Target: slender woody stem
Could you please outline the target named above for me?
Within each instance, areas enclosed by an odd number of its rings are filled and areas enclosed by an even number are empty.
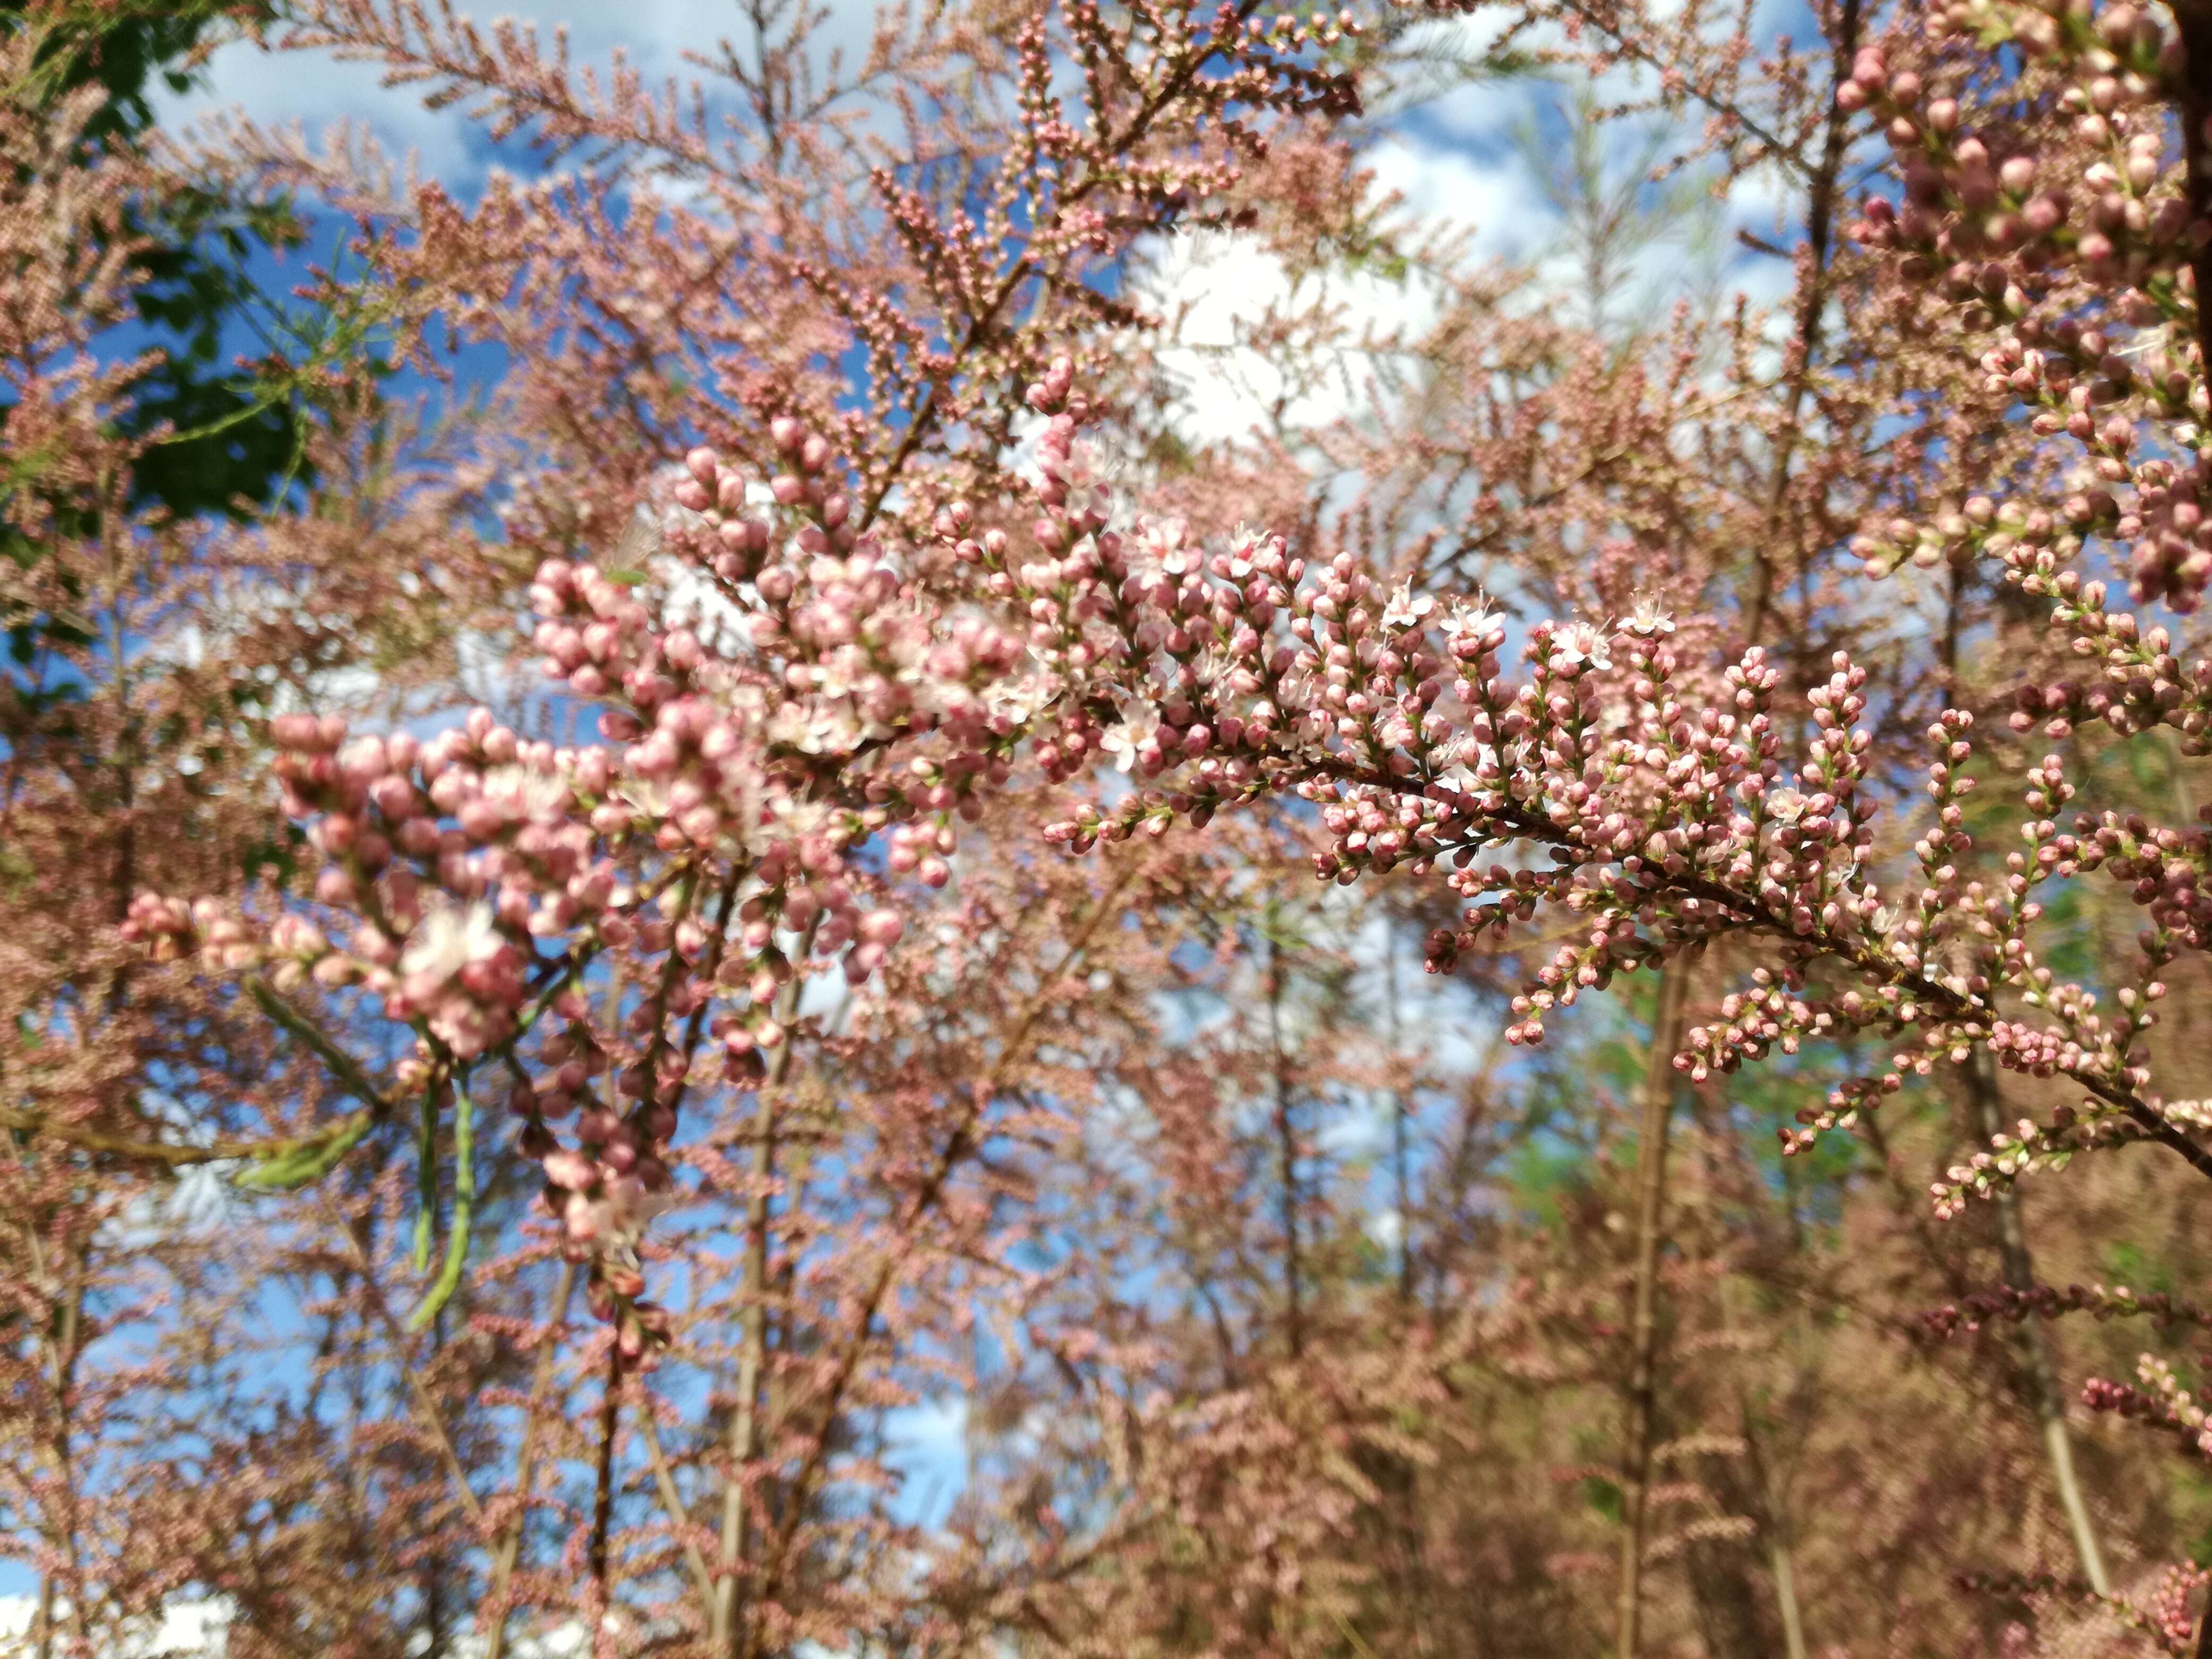
[[[1640,1649],[1642,1607],[1641,1577],[1647,1519],[1649,1480],[1655,1429],[1658,1265],[1663,1235],[1666,1173],[1674,1094],[1673,1056],[1679,1047],[1686,994],[1687,963],[1676,959],[1662,971],[1640,1103],[1642,1109],[1638,1166],[1638,1207],[1623,1488],[1624,1512],[1616,1613],[1616,1659],[1635,1659]]]

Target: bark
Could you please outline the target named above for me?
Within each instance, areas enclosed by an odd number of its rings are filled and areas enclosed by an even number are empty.
[[[554,1376],[561,1332],[575,1276],[574,1266],[564,1263],[556,1280],[551,1303],[553,1327],[542,1345],[536,1364],[517,1462],[516,1487],[521,1505],[497,1546],[485,1606],[489,1623],[484,1659],[503,1659],[510,1606],[509,1588],[520,1553],[536,1471],[537,1430]]]
[[[2212,143],[2207,143],[2206,121],[2212,117],[2212,0],[2175,0],[2171,9],[2187,57],[2179,113],[2184,138],[2188,190],[2195,222],[2212,221]],[[2191,264],[2197,315],[2198,343],[2203,363],[2212,364],[2212,307],[2207,307],[2205,296],[2212,291],[2212,239],[2198,242]]]
[[[1802,1613],[1796,1594],[1786,1491],[1765,1447],[1749,1392],[1739,1376],[1735,1391],[1737,1415],[1745,1447],[1739,1498],[1727,1507],[1754,1518],[1758,1541],[1773,1589],[1781,1647],[1786,1659],[1806,1659]],[[1795,1196],[1790,1184],[1793,1163],[1783,1164],[1785,1194],[1779,1225],[1773,1216],[1763,1174],[1755,1167],[1723,1103],[1716,1110],[1711,1096],[1692,1091],[1691,1102],[1699,1136],[1712,1156],[1711,1180],[1749,1215],[1758,1256],[1791,1258],[1802,1248]],[[1718,1303],[1723,1332],[1738,1332],[1732,1280],[1724,1279],[1719,1285]],[[1714,1149],[1726,1148],[1724,1160]]]
[[[1687,968],[1679,958],[1662,969],[1646,1075],[1643,1084],[1631,1370],[1623,1464],[1623,1520],[1616,1617],[1616,1659],[1635,1659],[1640,1650],[1642,1616],[1642,1571],[1650,1472],[1655,1437],[1656,1353],[1657,1335],[1657,1274],[1663,1236],[1666,1166],[1674,1090],[1672,1059],[1679,1046]]]
[[[1284,1273],[1287,1340],[1291,1358],[1300,1358],[1304,1349],[1304,1320],[1297,1144],[1285,1056],[1283,1050],[1280,1018],[1284,982],[1277,944],[1271,936],[1267,942],[1266,969],[1273,1123],[1278,1146],[1280,1220],[1284,1233]]]
[[[1748,1537],[1692,1540],[1683,1552],[1700,1636],[1711,1659],[1771,1659],[1783,1641],[1772,1603],[1764,1590],[1759,1534]],[[1757,1516],[1762,1506],[1739,1459],[1730,1455],[1701,1458],[1698,1478],[1722,1514],[1736,1516]]]
[[[1762,1455],[1747,1404],[1743,1414],[1746,1441],[1763,1502],[1761,1529],[1782,1626],[1786,1659],[1806,1659],[1807,1651],[1790,1543],[1790,1528],[1784,1493],[1769,1460]]]
[[[2045,1328],[2040,1321],[2032,1317],[2019,1323],[2018,1346],[2033,1406],[2039,1418],[2054,1486],[2067,1519],[2084,1577],[2100,1595],[2109,1594],[2109,1583],[2098,1539],[2075,1468],[2063,1391]],[[2002,1277],[2008,1288],[2023,1292],[2033,1291],[2035,1279],[2017,1188],[2007,1184],[1996,1196]],[[1977,1049],[1966,1071],[1976,1130],[1984,1142],[2005,1128],[1994,1059],[1986,1049]]]
[[[743,1280],[744,1330],[740,1352],[737,1389],[726,1444],[729,1461],[718,1554],[716,1594],[709,1630],[711,1649],[736,1655],[744,1650],[738,1585],[748,1553],[749,1515],[744,1484],[746,1469],[760,1450],[759,1399],[768,1348],[768,1272],[769,1257],[770,1194],[775,1174],[777,1094],[787,1076],[797,1037],[791,1032],[796,1012],[799,978],[796,973],[778,994],[774,1012],[787,1036],[777,1050],[757,1097],[752,1136],[751,1190],[747,1200],[746,1247]]]

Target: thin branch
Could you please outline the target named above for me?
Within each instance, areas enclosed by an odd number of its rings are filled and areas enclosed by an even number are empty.
[[[555,1371],[560,1336],[576,1273],[575,1265],[564,1261],[556,1284],[551,1304],[552,1323],[543,1341],[536,1365],[518,1455],[515,1485],[519,1503],[514,1519],[504,1533],[495,1552],[490,1582],[484,1602],[489,1621],[484,1659],[502,1659],[510,1608],[509,1587],[520,1554],[535,1474],[538,1425]]]
[[[440,1407],[413,1363],[412,1343],[390,1310],[372,1265],[356,1232],[325,1194],[319,1198],[326,1218],[346,1242],[370,1304],[392,1346],[393,1360],[405,1381],[450,1475],[458,1499],[473,1526],[481,1531],[483,1516],[482,1504],[471,1486]]]

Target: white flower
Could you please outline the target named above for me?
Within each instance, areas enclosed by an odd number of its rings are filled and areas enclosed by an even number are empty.
[[[611,792],[613,799],[629,806],[638,814],[650,817],[666,816],[670,809],[670,797],[667,787],[658,780],[631,775],[618,780]]]
[[[1233,535],[1228,556],[1230,561],[1229,575],[1241,585],[1257,569],[1255,553],[1265,538],[1262,532],[1240,522]]]
[[[410,977],[421,975],[441,983],[451,980],[471,963],[487,959],[496,954],[504,943],[495,927],[489,904],[478,901],[464,910],[450,906],[430,912],[416,929],[399,964],[403,973]]]
[[[1310,710],[1317,700],[1319,694],[1317,684],[1312,673],[1301,667],[1293,667],[1280,677],[1276,683],[1275,703],[1284,716],[1292,717]]]
[[[1138,528],[1136,566],[1140,569],[1155,568],[1176,579],[1199,569],[1203,550],[1188,542],[1188,525],[1180,517],[1161,520],[1146,518]]]
[[[1441,623],[1442,630],[1449,641],[1455,641],[1462,637],[1483,638],[1502,626],[1504,619],[1491,605],[1486,597],[1478,595],[1474,604],[1456,600],[1447,609]]]
[[[1620,625],[1622,630],[1638,637],[1648,639],[1673,633],[1675,625],[1655,596],[1638,594],[1629,613],[1622,618]]]
[[[1437,602],[1433,597],[1426,594],[1416,597],[1412,594],[1409,582],[1401,582],[1388,601],[1382,617],[1382,627],[1393,632],[1403,632],[1423,625],[1425,619],[1436,609]]]
[[[819,830],[831,818],[831,808],[825,803],[794,799],[786,794],[778,793],[769,797],[769,806],[781,832],[787,838],[796,840]]]
[[[1053,680],[1044,676],[1030,676],[1023,678],[995,681],[986,687],[982,695],[985,706],[994,715],[1002,715],[1018,726],[1025,724],[1058,695]]]
[[[1066,491],[1064,510],[1069,518],[1094,518],[1102,522],[1112,520],[1116,514],[1119,478],[1123,469],[1121,461],[1107,455],[1089,440],[1078,440],[1066,459],[1048,471],[1054,472]]]
[[[846,702],[804,703],[795,701],[778,708],[768,721],[766,735],[771,742],[809,754],[849,754],[871,734],[878,735]]]
[[[1218,687],[1236,672],[1240,665],[1224,651],[1217,647],[1209,647],[1200,652],[1191,665],[1198,684],[1210,690]]]
[[[1106,753],[1115,756],[1118,769],[1128,774],[1136,763],[1138,748],[1156,735],[1161,723],[1157,711],[1146,705],[1133,705],[1125,712],[1120,722],[1103,733],[1100,744]]]
[[[1601,671],[1611,667],[1605,636],[1600,630],[1585,623],[1572,623],[1559,629],[1552,637],[1550,659],[1553,667],[1571,671],[1583,667]]]

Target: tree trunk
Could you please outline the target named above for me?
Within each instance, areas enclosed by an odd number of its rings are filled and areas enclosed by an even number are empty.
[[[1667,1158],[1674,1091],[1672,1060],[1680,1041],[1687,965],[1678,958],[1662,969],[1641,1105],[1642,1117],[1638,1165],[1638,1194],[1631,1367],[1623,1463],[1623,1532],[1620,1552],[1616,1623],[1616,1659],[1637,1659],[1641,1641],[1641,1581],[1650,1470],[1654,1438],[1658,1267],[1662,1234]]]
[[[2109,1594],[2109,1583],[2098,1539],[2075,1473],[2063,1389],[2044,1326],[2032,1316],[2019,1324],[2018,1345],[2033,1406],[2039,1418],[2054,1486],[2067,1518],[2084,1577],[2099,1595]],[[2002,1278],[2008,1287],[2021,1293],[2032,1291],[2036,1281],[2016,1187],[2001,1186],[1996,1195]],[[1976,1131],[1985,1143],[2005,1128],[1994,1059],[1986,1049],[1977,1049],[1966,1070]]]
[[[746,1468],[759,1454],[763,1438],[759,1402],[769,1350],[769,1274],[771,1223],[770,1190],[775,1177],[778,1093],[787,1079],[798,1039],[795,1028],[801,975],[795,970],[774,1000],[773,1013],[785,1032],[757,1093],[751,1148],[752,1190],[748,1197],[743,1288],[744,1321],[736,1393],[726,1442],[729,1462],[719,1542],[718,1579],[709,1630],[710,1650],[735,1656],[744,1650],[744,1623],[738,1589],[749,1552],[750,1514],[743,1483]],[[814,936],[810,927],[795,961],[803,962]]]
[[[1742,1414],[1745,1438],[1763,1504],[1761,1528],[1782,1625],[1786,1659],[1806,1659],[1807,1650],[1790,1546],[1790,1526],[1784,1492],[1769,1460],[1762,1454],[1747,1401]]]
[[[1291,1358],[1298,1359],[1304,1352],[1304,1321],[1297,1143],[1285,1057],[1283,1050],[1280,1015],[1285,986],[1277,945],[1271,932],[1266,941],[1266,975],[1273,1127],[1277,1140],[1280,1222],[1284,1231],[1284,1281],[1287,1343]]]
[[[554,1377],[561,1335],[576,1273],[574,1264],[563,1263],[556,1279],[550,1304],[552,1327],[541,1346],[537,1360],[517,1457],[516,1486],[521,1505],[496,1547],[488,1590],[477,1619],[486,1627],[484,1659],[503,1659],[511,1603],[510,1585],[520,1555],[537,1468],[538,1428]]]

